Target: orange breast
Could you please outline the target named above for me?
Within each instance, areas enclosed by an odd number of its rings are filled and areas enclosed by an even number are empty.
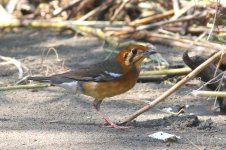
[[[138,77],[139,73],[135,70],[131,70],[120,78],[112,81],[100,82],[85,82],[83,85],[83,94],[93,97],[96,99],[100,99],[101,100],[107,97],[111,97],[125,92],[132,88],[136,84]]]

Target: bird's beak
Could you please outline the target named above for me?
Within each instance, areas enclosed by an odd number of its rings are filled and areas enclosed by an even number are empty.
[[[147,52],[146,50],[144,54],[147,56],[158,53],[153,49],[148,49]]]

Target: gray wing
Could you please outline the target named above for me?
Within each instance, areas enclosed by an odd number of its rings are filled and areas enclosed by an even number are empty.
[[[86,66],[80,67],[75,70],[71,71],[62,74],[51,76],[54,78],[61,78],[67,80],[69,80],[88,81],[102,82],[107,81],[114,80],[121,77],[123,74],[123,70],[121,65],[114,60],[107,60],[105,61],[100,63],[89,65],[91,66]]]

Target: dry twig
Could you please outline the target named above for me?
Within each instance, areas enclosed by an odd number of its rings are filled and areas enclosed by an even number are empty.
[[[191,95],[196,96],[202,96],[207,97],[211,96],[222,97],[226,97],[226,92],[224,91],[197,91],[197,90],[191,93],[193,94]]]
[[[117,16],[120,12],[125,6],[125,5],[131,1],[132,0],[123,0],[123,1],[119,7],[117,10],[116,8],[116,10],[110,20],[110,21],[114,21]]]
[[[7,91],[11,90],[26,89],[34,89],[41,88],[45,88],[50,86],[50,84],[28,84],[26,85],[18,85],[12,86],[0,87],[0,91]]]
[[[10,57],[0,56],[0,59],[4,61],[6,61],[1,63],[0,62],[0,66],[4,66],[12,64],[15,65],[18,70],[19,71],[18,76],[19,79],[23,78],[23,77],[24,72],[23,69],[28,70],[28,68],[19,61],[15,59]]]
[[[74,6],[82,0],[73,0],[72,2],[71,0],[69,4],[59,8],[53,11],[53,15],[56,16],[63,12],[64,11],[68,9],[69,9]]]
[[[76,20],[79,21],[83,21],[87,19],[92,16],[93,16],[98,13],[102,11],[108,7],[109,7],[109,6],[112,2],[112,0],[109,0],[107,1],[94,9],[89,12],[85,15],[78,19]]]

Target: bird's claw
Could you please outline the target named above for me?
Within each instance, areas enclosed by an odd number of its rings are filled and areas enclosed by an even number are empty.
[[[128,129],[133,128],[133,126],[119,125],[112,123],[110,124],[106,122],[107,123],[103,125],[100,127],[105,127],[119,129]]]
[[[115,125],[103,125],[102,127],[112,128],[119,129],[129,129],[133,127],[131,126],[121,126],[117,125],[113,124]]]

